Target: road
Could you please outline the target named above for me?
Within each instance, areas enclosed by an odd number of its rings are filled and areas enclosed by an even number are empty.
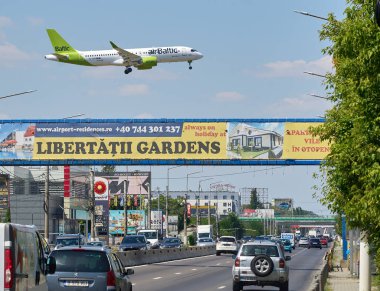
[[[135,267],[135,274],[131,276],[134,291],[144,291],[148,290],[153,291],[205,291],[232,290],[232,277],[231,273],[233,260],[231,255],[224,255],[218,256],[208,256],[154,264]],[[288,262],[290,269],[290,290],[294,291],[299,290],[306,290],[315,274],[320,268],[322,261],[327,249],[318,249],[296,248],[290,255],[293,259]],[[268,287],[262,288],[258,286],[247,286],[243,290],[279,290],[275,287]]]

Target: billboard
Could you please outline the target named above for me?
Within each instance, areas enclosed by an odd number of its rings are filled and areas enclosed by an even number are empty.
[[[277,198],[273,200],[274,207],[276,210],[280,210],[285,211],[290,210],[293,206],[293,202],[292,198]]]
[[[125,225],[124,224],[124,210],[109,210],[109,234],[123,234]],[[144,229],[146,224],[145,215],[145,210],[128,210],[127,212],[128,218],[127,223],[128,221],[128,233],[133,232],[139,229]]]
[[[248,217],[266,218],[274,218],[274,209],[243,209],[243,217]]]
[[[9,175],[4,174],[0,174],[0,218],[2,218],[4,217],[6,212],[9,207]]]
[[[322,120],[233,120],[229,121],[223,120],[208,121],[180,120],[165,121],[147,120],[133,121],[81,120],[39,121],[35,122],[21,121],[0,121],[0,162],[19,160],[25,163],[39,162],[43,161],[49,164],[70,161],[71,163],[90,164],[94,161],[119,161],[140,162],[153,161],[158,164],[164,160],[175,164],[178,160],[185,161],[202,161],[207,164],[207,161],[227,161],[300,160],[322,160],[330,151],[329,145],[318,138],[311,135],[309,128],[321,124]]]

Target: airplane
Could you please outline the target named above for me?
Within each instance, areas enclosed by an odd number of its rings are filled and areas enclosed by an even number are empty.
[[[159,63],[178,62],[188,62],[190,71],[192,68],[191,64],[195,60],[201,59],[203,55],[193,48],[181,46],[142,48],[128,49],[124,49],[117,46],[114,42],[110,41],[110,43],[113,49],[108,50],[86,51],[82,51],[76,50],[64,40],[56,30],[52,29],[47,29],[47,32],[55,52],[51,54],[45,55],[45,59],[53,61],[86,66],[126,66],[125,73],[126,74],[132,73],[132,67],[142,70],[151,69]]]

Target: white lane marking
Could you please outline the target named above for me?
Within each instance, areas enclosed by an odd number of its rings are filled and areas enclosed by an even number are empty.
[[[217,265],[218,266],[222,264],[219,263],[215,265]]]
[[[221,286],[216,289],[223,289],[227,287],[225,286]]]
[[[195,269],[192,269],[192,271],[196,271],[198,269],[193,268]]]
[[[155,277],[157,278],[153,278],[153,280],[163,279],[161,278],[163,277]]]
[[[301,251],[296,253],[290,256],[293,257],[307,250],[308,249],[305,249],[301,250]]]
[[[175,273],[175,275],[181,275],[181,273]]]

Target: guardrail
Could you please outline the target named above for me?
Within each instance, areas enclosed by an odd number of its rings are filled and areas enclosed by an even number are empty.
[[[158,249],[142,251],[130,251],[116,252],[116,254],[120,259],[125,267],[141,265],[155,263],[188,258],[197,257],[215,254],[216,252],[215,246],[207,246],[203,247],[186,247],[178,248],[162,249]]]

